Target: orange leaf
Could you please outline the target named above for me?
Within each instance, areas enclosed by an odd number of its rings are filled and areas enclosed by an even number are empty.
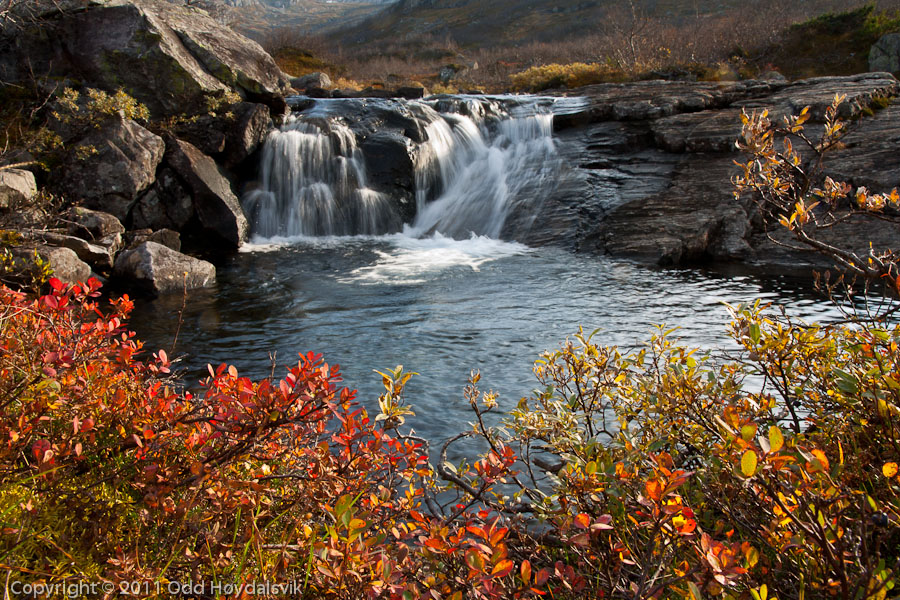
[[[818,449],[812,450],[812,454],[821,464],[822,469],[826,472],[830,470],[829,466],[829,462],[824,452]]]
[[[882,469],[883,475],[887,478],[891,478],[898,474],[898,466],[896,462],[888,462],[883,465]]]
[[[520,571],[522,580],[525,585],[529,584],[531,577],[532,571],[530,561],[524,560],[520,566]]]
[[[662,490],[662,486],[657,479],[653,479],[646,482],[645,487],[647,494],[652,500],[657,501],[661,499]]]
[[[495,565],[491,573],[491,577],[504,577],[513,571],[514,565],[513,560],[506,559],[501,561]]]

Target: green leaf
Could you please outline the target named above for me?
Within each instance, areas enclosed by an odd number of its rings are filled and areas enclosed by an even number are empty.
[[[749,331],[751,340],[754,344],[758,344],[761,337],[761,333],[759,325],[755,323],[750,325]]]
[[[695,600],[703,600],[703,597],[699,589],[694,582],[689,581],[688,584],[691,596]]]

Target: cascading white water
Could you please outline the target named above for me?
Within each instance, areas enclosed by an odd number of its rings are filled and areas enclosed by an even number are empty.
[[[500,118],[501,106],[489,100],[443,100],[413,103],[407,117],[423,128],[425,140],[415,150],[415,183],[416,217],[404,230],[408,235],[421,236],[438,232],[460,240],[475,235],[509,239],[526,230],[556,183],[561,166],[552,138],[552,114],[531,110],[520,116]],[[398,212],[389,197],[367,187],[365,163],[354,132],[338,120],[340,106],[334,101],[291,122],[269,135],[263,151],[259,188],[245,195],[244,203],[255,237],[381,234],[400,230]]]
[[[496,124],[496,132],[489,136],[484,125],[480,127],[469,116],[449,114],[427,126],[428,139],[424,149],[424,162],[417,173],[417,217],[408,232],[420,235],[435,231],[457,238],[476,234],[495,238],[501,237],[509,215],[514,211],[524,220],[533,220],[540,203],[554,184],[561,165],[552,138],[552,114],[542,114],[508,118]],[[442,187],[437,198],[429,202],[426,194],[436,180]]]
[[[261,187],[245,194],[244,208],[252,224],[253,233],[256,237],[341,235],[354,234],[378,234],[399,229],[399,219],[386,196],[367,187],[364,164],[353,133],[348,127],[336,122],[325,122],[324,126],[314,123],[294,120],[269,134],[263,149],[260,173]]]

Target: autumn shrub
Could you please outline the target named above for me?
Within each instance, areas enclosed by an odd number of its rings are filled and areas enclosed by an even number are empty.
[[[622,80],[626,79],[625,74],[606,65],[581,63],[559,64],[554,63],[530,68],[510,76],[511,85],[515,90],[536,92],[552,88],[563,87],[573,88],[591,84]]]
[[[188,391],[171,374],[172,364],[163,350],[142,358],[143,348],[125,328],[131,303],[126,296],[102,310],[96,280],[69,287],[52,278],[48,294],[36,298],[0,287],[0,568],[6,572],[5,592],[15,594],[14,583],[101,582],[133,596],[490,599],[513,598],[812,598],[879,599],[895,596],[900,565],[900,327],[889,311],[870,319],[827,325],[804,323],[760,303],[732,306],[729,333],[739,350],[726,356],[684,347],[664,328],[644,348],[625,352],[580,332],[534,363],[538,389],[503,416],[496,393],[480,391],[476,372],[461,394],[472,410],[472,424],[434,448],[408,428],[415,410],[403,393],[412,374],[399,367],[379,372],[384,388],[372,417],[319,354],[303,354],[282,380],[251,381],[227,365],[211,368],[199,392]],[[783,141],[803,136],[807,110],[776,126],[762,113],[745,114],[742,146],[749,158],[735,184],[755,196],[765,219],[826,254],[812,223],[838,217],[836,210],[885,211],[900,195],[856,190],[849,209],[844,184],[816,177],[821,160],[804,161]],[[871,252],[868,260],[835,253],[845,270],[900,288],[894,255]],[[823,138],[809,145],[822,155],[837,147],[843,128],[837,103],[825,113]],[[448,456],[465,440],[485,449],[452,464]],[[811,207],[813,197],[829,208],[828,215]]]

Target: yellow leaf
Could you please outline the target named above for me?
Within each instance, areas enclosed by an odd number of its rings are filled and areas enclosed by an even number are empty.
[[[781,430],[776,426],[774,425],[769,428],[768,436],[770,445],[770,452],[773,453],[778,452],[782,448],[784,443],[784,439]]]
[[[898,471],[898,466],[896,462],[888,462],[883,465],[882,470],[883,475],[888,478],[892,478],[897,475]]]
[[[758,458],[754,450],[747,450],[743,455],[741,459],[741,471],[746,477],[750,477],[754,475],[756,471],[758,460]]]

